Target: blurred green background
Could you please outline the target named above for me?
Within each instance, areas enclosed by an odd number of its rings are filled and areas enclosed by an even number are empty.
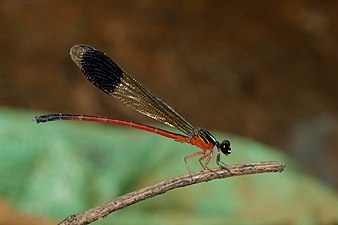
[[[72,45],[84,43],[104,51],[145,86],[179,112],[193,124],[215,132],[220,141],[226,138],[232,142],[233,154],[222,160],[228,163],[237,163],[268,160],[280,160],[286,163],[286,170],[280,174],[268,174],[234,178],[197,185],[173,191],[122,210],[96,224],[338,224],[338,185],[338,60],[338,1],[208,1],[204,0],[190,1],[37,1],[3,0],[0,4],[0,224],[53,224],[63,218],[134,190],[187,172],[182,158],[197,148],[133,129],[81,122],[56,122],[38,125],[31,120],[36,115],[48,112],[62,112],[101,115],[148,124],[159,125],[133,111],[101,92],[87,81],[67,54]],[[197,160],[190,160],[191,167],[199,171]]]

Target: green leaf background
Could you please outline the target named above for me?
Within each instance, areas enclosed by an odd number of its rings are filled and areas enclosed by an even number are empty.
[[[188,173],[182,158],[198,149],[187,144],[181,144],[153,134],[125,127],[94,123],[61,121],[42,124],[37,124],[31,119],[40,113],[3,108],[0,111],[0,194],[14,207],[27,213],[59,219],[90,208],[137,189],[180,175]],[[223,156],[223,161],[229,164],[262,161],[282,161],[287,165],[283,173],[251,175],[213,181],[174,190],[123,209],[94,224],[188,224],[332,224],[338,222],[338,198],[335,192],[308,175],[292,160],[279,151],[250,139],[229,134],[213,132],[219,140],[227,139],[231,140],[233,153],[227,157]],[[189,160],[189,165],[194,172],[201,169],[197,158]]]

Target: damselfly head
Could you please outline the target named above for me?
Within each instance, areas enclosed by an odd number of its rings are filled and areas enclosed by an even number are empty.
[[[230,142],[228,140],[224,140],[221,144],[220,142],[219,148],[223,154],[224,153],[226,155],[232,154],[231,153]]]

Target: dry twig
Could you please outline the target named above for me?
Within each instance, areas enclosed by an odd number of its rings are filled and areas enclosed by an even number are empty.
[[[228,170],[220,168],[210,170],[206,170],[188,175],[180,176],[159,183],[133,192],[122,196],[103,204],[80,213],[69,216],[59,223],[59,225],[81,225],[88,224],[97,220],[105,217],[109,214],[125,207],[141,201],[180,187],[183,187],[216,179],[220,179],[235,176],[273,172],[282,172],[286,166],[280,162],[256,162],[258,163],[253,163],[229,165],[227,167]]]

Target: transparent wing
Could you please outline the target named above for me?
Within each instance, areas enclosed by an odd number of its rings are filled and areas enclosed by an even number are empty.
[[[160,99],[155,96],[132,77],[122,70],[120,66],[119,66],[104,53],[87,45],[76,45],[71,48],[70,53],[72,59],[82,71],[89,81],[106,93],[113,96],[126,105],[149,117],[181,130],[184,134],[191,134],[195,127],[192,125],[172,108]]]

